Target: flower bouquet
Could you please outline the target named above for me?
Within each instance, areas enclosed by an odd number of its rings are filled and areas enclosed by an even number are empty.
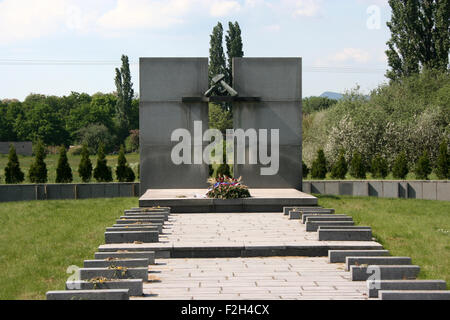
[[[223,176],[225,177],[212,178],[208,180],[211,185],[207,193],[207,198],[220,199],[232,199],[247,198],[251,197],[250,193],[247,186],[243,185],[241,182],[241,178],[235,179],[229,177]]]

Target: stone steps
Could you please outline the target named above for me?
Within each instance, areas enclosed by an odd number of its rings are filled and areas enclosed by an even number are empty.
[[[154,265],[155,263],[155,252],[153,251],[144,251],[126,252],[116,251],[114,252],[96,252],[94,257],[97,259],[101,260],[113,258],[126,259],[148,259],[149,265]]]
[[[332,229],[337,230],[372,230],[372,228],[371,227],[363,226],[325,226],[327,225],[323,226],[322,225],[320,226],[319,226],[318,230],[322,229],[323,230],[328,230]]]
[[[118,219],[117,221],[116,219],[116,224],[139,224],[153,224],[157,225],[158,224],[163,225],[164,223],[164,219]]]
[[[107,227],[106,232],[116,232],[143,231],[151,231],[161,233],[160,230],[161,229],[157,226],[151,226],[147,227],[114,227],[108,228]]]
[[[125,232],[105,232],[105,243],[108,244],[132,243],[136,242],[149,243],[154,243],[159,241],[159,231],[127,231]]]
[[[161,233],[162,233],[163,229],[163,224],[159,224],[149,223],[151,224],[145,223],[137,223],[133,224],[116,224],[111,227],[114,228],[127,228],[125,227],[134,228],[144,228],[149,227],[151,228],[156,227],[158,232]]]
[[[380,291],[379,294],[381,300],[450,300],[450,291]]]
[[[168,216],[166,215],[156,215],[149,214],[145,215],[128,215],[122,216],[118,219],[123,220],[147,220],[151,219],[151,220],[155,219],[164,221],[168,221]]]
[[[356,266],[367,265],[412,265],[411,257],[346,257],[346,270],[350,272],[350,267],[356,265]]]
[[[343,215],[335,215],[325,216],[319,215],[315,215],[313,216],[308,216],[305,221],[305,223],[312,222],[331,221],[353,221],[353,218],[349,216]]]
[[[320,226],[354,226],[354,222],[352,221],[316,221],[312,222],[307,222],[306,225],[306,231],[309,232],[317,232]]]
[[[66,290],[112,290],[129,289],[129,296],[138,297],[143,295],[143,280],[139,279],[114,279],[116,280],[97,281],[93,280],[89,281],[66,281]]]
[[[84,268],[108,268],[113,266],[117,267],[136,268],[141,268],[148,267],[149,265],[149,259],[122,259],[118,258],[113,260],[108,259],[102,260],[96,259],[98,260],[85,260],[84,263]]]
[[[367,257],[388,256],[390,251],[386,250],[331,250],[328,252],[329,262],[332,263],[345,263],[347,257]]]
[[[351,230],[327,229],[320,229],[318,232],[318,240],[321,241],[372,241],[372,231],[370,230],[355,229]]]
[[[49,300],[129,300],[129,289],[117,289],[115,290],[79,290],[57,291],[50,291],[46,293],[46,299]]]
[[[127,268],[121,269],[99,268],[83,268],[79,269],[80,280],[90,280],[96,278],[100,278],[98,277],[109,279],[141,279],[145,282],[149,281],[148,280],[148,267],[144,268]]]
[[[443,280],[368,280],[367,283],[368,289],[368,293],[370,298],[379,298],[379,291],[433,291],[446,290],[446,282]]]
[[[415,280],[420,272],[420,267],[415,265],[373,265],[369,266],[351,266],[350,270],[351,276],[352,281],[367,281],[371,277],[378,280]]]
[[[286,217],[287,216],[289,215],[289,211],[298,210],[296,211],[307,210],[323,210],[323,208],[319,206],[315,206],[317,207],[284,207],[283,209],[283,213]]]
[[[309,222],[316,221],[320,221],[321,219],[330,218],[330,220],[334,220],[340,218],[351,218],[350,216],[346,215],[325,214],[310,213],[306,213],[308,214],[303,214],[301,218],[303,224],[305,224],[308,220],[308,218],[310,218]],[[320,218],[319,220],[315,219],[313,218]],[[353,221],[353,219],[350,220]]]

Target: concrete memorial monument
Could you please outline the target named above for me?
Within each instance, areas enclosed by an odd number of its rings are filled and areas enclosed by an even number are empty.
[[[160,205],[172,207],[175,212],[179,212],[178,208],[184,212],[212,212],[225,210],[242,211],[281,211],[286,206],[317,206],[317,199],[301,192],[302,184],[302,95],[301,58],[233,58],[233,85],[224,82],[224,75],[216,75],[208,85],[208,58],[140,58],[140,126],[141,158],[140,179],[141,207]],[[222,200],[205,198],[209,173],[209,155],[218,139],[216,135],[209,133],[208,102],[228,102],[233,104],[234,129],[227,131],[227,162],[234,165],[234,177],[243,177],[243,182],[251,188],[252,198],[246,199]],[[217,96],[217,92],[229,94]]]

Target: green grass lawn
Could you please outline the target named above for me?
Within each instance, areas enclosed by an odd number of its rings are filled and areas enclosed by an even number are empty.
[[[55,183],[56,177],[56,171],[59,155],[47,155],[45,162],[47,166],[48,174],[48,183]],[[81,183],[82,181],[78,173],[78,167],[81,160],[81,156],[68,154],[69,163],[72,169],[73,179],[73,183]],[[22,156],[18,155],[21,168],[25,175],[25,179],[24,183],[30,183],[28,179],[28,173],[30,165],[34,161],[34,157],[28,156]],[[136,177],[138,177],[139,153],[132,153],[130,154],[126,154],[127,161],[135,172]],[[0,184],[5,183],[4,168],[6,167],[8,160],[8,155],[0,155]],[[108,165],[113,168],[113,178],[116,178],[115,170],[114,167],[117,166],[117,155],[107,155]],[[94,168],[95,168],[97,159],[95,155],[90,157]],[[92,182],[95,182],[94,178]]]
[[[120,198],[118,199],[106,199],[2,203],[0,207],[0,266],[0,299],[44,299],[47,291],[64,289],[65,282],[70,275],[66,273],[68,267],[74,265],[81,267],[84,260],[92,258],[98,246],[104,243],[104,232],[106,227],[111,226],[124,210],[138,205],[137,198]],[[338,214],[348,214],[353,216],[357,224],[371,226],[377,238],[392,255],[412,257],[414,263],[421,267],[420,279],[443,279],[450,283],[450,202],[407,199],[354,198],[350,197],[319,196],[319,204],[324,207],[336,208]]]
[[[352,216],[357,224],[363,226],[371,226],[378,241],[394,256],[411,256],[413,264],[421,266],[420,279],[442,279],[447,281],[448,289],[450,282],[450,202],[409,199],[387,199],[363,197],[331,196],[318,195],[320,205],[327,208],[335,208],[337,214],[347,214]]]
[[[123,210],[138,206],[137,198],[120,198],[118,199],[109,199],[69,201],[47,201],[4,203],[0,205],[0,277],[0,299],[45,299],[45,292],[52,290],[64,290],[66,281],[70,275],[66,273],[68,267],[74,265],[82,267],[84,260],[92,258],[99,245],[104,244],[104,236],[105,228],[113,225],[116,219],[123,214]]]

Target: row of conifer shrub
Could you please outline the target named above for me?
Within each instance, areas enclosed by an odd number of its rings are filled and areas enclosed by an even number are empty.
[[[303,174],[306,178],[310,173],[311,179],[325,179],[329,172],[332,179],[346,179],[348,172],[353,178],[360,179],[367,179],[367,174],[370,172],[373,178],[378,178],[385,179],[391,171],[393,176],[396,179],[404,180],[407,176],[409,172],[414,172],[416,178],[420,180],[428,180],[431,173],[434,171],[439,179],[450,179],[450,159],[447,146],[449,144],[445,140],[440,144],[439,153],[436,161],[432,163],[427,151],[424,151],[415,163],[409,164],[405,152],[401,152],[396,158],[392,166],[388,166],[388,161],[380,155],[376,156],[372,159],[366,159],[361,153],[355,152],[350,159],[346,159],[344,150],[341,150],[340,154],[336,162],[332,164],[328,162],[322,149],[319,150],[311,168],[308,168],[303,161]]]
[[[84,145],[81,152],[81,160],[78,169],[78,173],[81,179],[85,183],[90,182],[93,178],[98,182],[113,182],[113,170],[107,163],[103,145],[99,146],[97,154],[97,162],[94,168],[90,159],[88,148]],[[48,170],[45,161],[46,155],[45,148],[42,142],[38,142],[35,152],[35,158],[28,171],[28,178],[31,183],[48,183]],[[15,149],[12,144],[9,151],[8,162],[4,171],[5,175],[5,182],[8,184],[18,184],[24,182],[26,176],[21,169],[18,157]],[[73,182],[73,173],[68,161],[66,148],[62,145],[59,149],[59,155],[58,164],[56,170],[56,183],[69,183]],[[117,181],[122,182],[133,182],[136,178],[132,169],[127,162],[125,155],[124,147],[122,145],[118,157],[118,164],[115,171]]]

